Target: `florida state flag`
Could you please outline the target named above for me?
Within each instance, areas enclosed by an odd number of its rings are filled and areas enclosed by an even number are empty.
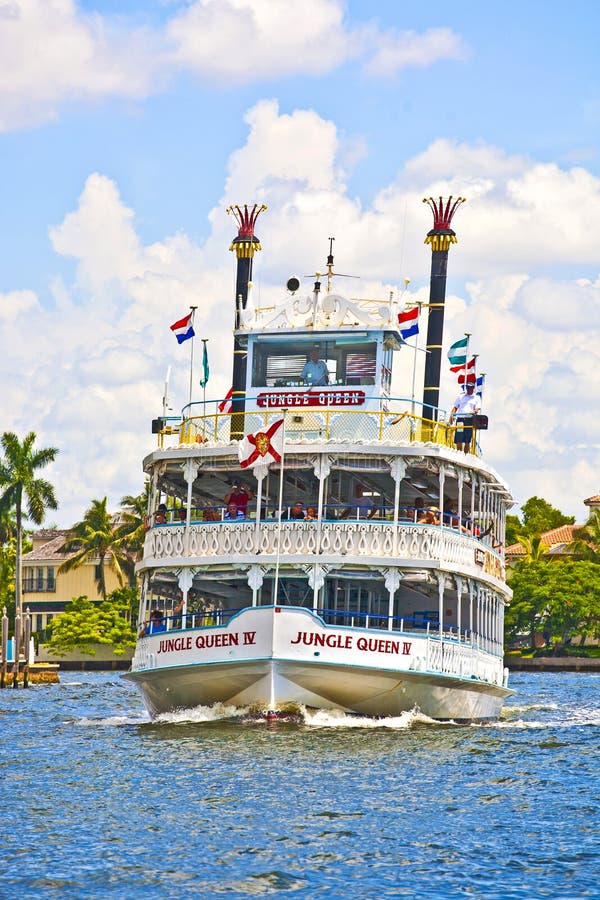
[[[276,419],[268,428],[263,431],[247,435],[239,444],[239,456],[241,469],[261,467],[267,467],[272,463],[281,461],[283,450],[284,428],[284,418]]]

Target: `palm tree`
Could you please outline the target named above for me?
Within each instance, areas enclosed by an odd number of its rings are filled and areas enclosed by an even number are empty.
[[[569,546],[574,555],[591,562],[600,563],[600,510],[596,509],[591,512],[586,524],[574,532],[574,539]]]
[[[121,585],[124,583],[126,570],[132,561],[124,545],[125,541],[120,529],[107,509],[107,497],[100,500],[93,500],[83,519],[72,527],[63,548],[66,552],[75,551],[74,555],[61,564],[58,572],[65,572],[79,567],[92,560],[98,559],[99,561],[95,568],[95,579],[103,600],[106,599],[105,563],[114,571]]]
[[[4,432],[1,439],[4,456],[0,461],[0,508],[4,517],[14,507],[16,520],[15,602],[17,614],[22,615],[22,532],[24,515],[36,525],[42,525],[47,509],[57,509],[57,503],[53,486],[46,480],[36,476],[36,472],[54,460],[58,452],[57,448],[32,449],[37,435],[33,432],[28,433],[21,444],[14,432]]]
[[[524,548],[525,554],[520,559],[527,563],[531,563],[543,561],[547,556],[549,548],[542,540],[540,536],[526,537],[521,536],[517,538],[518,543]]]
[[[146,481],[143,492],[138,495],[125,495],[120,502],[122,511],[120,515],[120,533],[124,539],[124,543],[135,559],[140,559],[147,529],[146,521],[149,502],[150,482]],[[131,579],[131,583],[135,585],[135,575]]]

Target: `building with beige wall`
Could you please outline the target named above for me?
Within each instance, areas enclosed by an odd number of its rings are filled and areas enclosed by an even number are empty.
[[[74,597],[87,596],[91,601],[102,601],[94,574],[100,564],[100,558],[91,560],[68,572],[60,572],[59,567],[66,560],[75,555],[75,552],[64,552],[63,547],[70,532],[55,530],[42,530],[31,535],[33,549],[23,556],[23,608],[30,611],[32,618],[32,632],[40,633],[56,615],[64,611],[66,606]],[[109,567],[105,559],[105,577],[107,594],[120,586],[117,576]]]

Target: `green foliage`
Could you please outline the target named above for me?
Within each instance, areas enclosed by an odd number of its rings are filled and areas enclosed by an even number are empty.
[[[146,532],[146,517],[149,504],[150,482],[146,480],[143,493],[136,495],[127,495],[121,498],[121,518],[120,535],[122,536],[124,545],[130,552],[132,559],[141,559]],[[134,583],[134,579],[130,579],[130,583]]]
[[[15,581],[15,604],[20,611],[22,596],[21,585],[22,581],[23,529],[23,519],[27,518],[35,524],[40,525],[48,509],[57,509],[57,503],[53,486],[46,480],[37,476],[37,471],[54,460],[58,452],[56,448],[33,449],[37,434],[31,432],[20,442],[16,434],[12,432],[4,432],[0,441],[4,455],[0,460],[0,517],[3,537],[10,537],[12,529],[11,517],[14,510],[14,534],[16,538]]]
[[[510,546],[518,542],[520,538],[533,538],[553,529],[565,524],[574,524],[575,516],[566,516],[559,510],[543,499],[533,495],[522,506],[522,520],[516,514],[508,514],[506,520],[506,545]]]
[[[534,646],[533,636],[536,631],[544,633],[548,639],[563,643],[574,637],[579,637],[582,643],[586,636],[600,636],[600,565],[586,560],[567,560],[559,562],[550,562],[538,559],[533,561],[519,560],[510,576],[510,585],[513,591],[513,599],[506,615],[506,629],[508,638],[515,638],[518,634],[528,633]]]
[[[135,646],[136,634],[127,619],[129,612],[128,604],[122,600],[107,600],[96,604],[83,595],[72,600],[67,606],[64,613],[54,618],[50,625],[51,635],[47,648],[59,656],[68,652],[78,650],[85,654],[93,656],[96,652],[94,645],[100,644],[112,646],[115,655],[122,655],[127,649]]]
[[[523,523],[524,533],[528,536],[536,536],[565,524],[572,524],[576,521],[574,516],[565,516],[561,511],[554,507],[545,500],[536,496],[532,496],[526,503],[522,505]]]
[[[134,586],[125,586],[116,589],[108,594],[107,601],[119,606],[119,608],[127,609],[127,617],[129,621],[136,620],[138,611],[140,595],[138,587]]]

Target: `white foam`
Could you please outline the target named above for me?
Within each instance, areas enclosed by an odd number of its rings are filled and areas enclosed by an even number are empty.
[[[243,718],[248,712],[248,708],[241,708],[234,706],[228,706],[220,703],[212,706],[198,706],[194,708],[176,710],[168,713],[163,713],[156,717],[155,722],[159,723],[176,724],[198,723],[228,719]]]
[[[417,710],[404,712],[399,716],[391,717],[369,717],[346,713],[341,710],[331,709],[327,710],[323,709],[314,711],[302,710],[306,725],[319,728],[371,728],[406,729],[417,723],[422,723],[434,725],[447,724],[438,722],[425,716]]]

